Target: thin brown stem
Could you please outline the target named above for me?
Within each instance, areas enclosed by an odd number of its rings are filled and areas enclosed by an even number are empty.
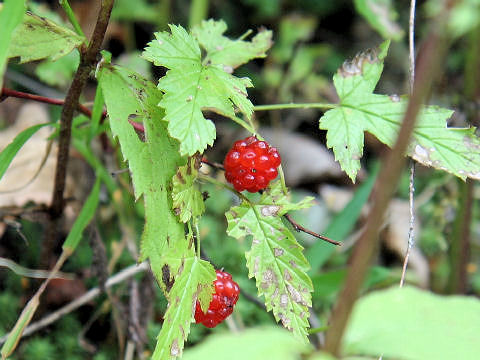
[[[18,91],[3,87],[1,92],[0,97],[9,97],[20,98],[34,101],[48,104],[62,106],[65,104],[65,100],[61,99],[56,99],[37,95]],[[85,115],[91,117],[93,112],[87,107],[85,105],[79,104],[76,110]],[[102,119],[105,119],[108,113],[104,112],[102,114]]]
[[[378,232],[383,220],[386,209],[397,186],[405,161],[404,155],[410,140],[420,108],[430,90],[433,78],[436,73],[445,50],[445,40],[440,36],[442,27],[431,32],[419,57],[413,91],[403,118],[402,124],[395,144],[382,163],[382,167],[375,186],[373,206],[368,218],[365,229],[357,243],[350,259],[346,281],[331,315],[329,328],[326,334],[325,350],[338,356],[340,352],[340,346],[343,335],[354,304],[358,297],[368,269],[376,249],[378,241]],[[447,16],[438,19],[449,18]]]
[[[284,218],[289,221],[289,222],[297,232],[303,232],[325,241],[334,245],[340,246],[342,244],[325,236],[324,236],[305,228],[297,223],[289,214],[284,214]]]

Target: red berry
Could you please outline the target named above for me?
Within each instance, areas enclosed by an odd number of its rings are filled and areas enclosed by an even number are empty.
[[[224,161],[225,175],[226,180],[233,185],[237,191],[241,191],[246,190],[253,193],[266,188],[271,180],[272,180],[278,175],[277,168],[280,164],[281,160],[280,156],[276,148],[270,147],[267,142],[258,140],[255,136],[251,136],[241,140],[236,141],[231,149],[227,154]]]
[[[214,282],[215,292],[206,313],[203,313],[199,301],[196,302],[195,317],[196,323],[201,323],[205,326],[211,328],[215,327],[229,316],[233,312],[233,308],[238,299],[240,291],[238,284],[234,281],[229,273],[218,270],[216,270],[217,279]]]

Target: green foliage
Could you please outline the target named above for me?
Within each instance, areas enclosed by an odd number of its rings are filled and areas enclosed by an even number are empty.
[[[179,167],[177,172],[172,180],[173,186],[172,194],[173,200],[173,208],[175,212],[179,217],[181,221],[185,223],[189,221],[192,217],[195,218],[203,214],[205,207],[202,194],[198,189],[195,184],[198,174],[198,168],[200,164],[196,158],[190,158],[187,165]]]
[[[3,77],[7,62],[8,53],[14,30],[21,21],[22,17],[25,12],[25,2],[16,0],[5,0],[3,4],[0,4],[0,28],[2,29],[2,33],[0,43],[0,89],[3,85]]]
[[[19,302],[18,298],[9,292],[2,292],[0,295],[0,328],[8,328],[14,325],[17,315],[19,307]]]
[[[397,19],[398,15],[394,8],[391,0],[354,0],[355,8],[370,24],[378,32],[386,39],[391,39],[398,40],[402,37],[404,33],[399,25],[394,21]]]
[[[302,202],[295,204],[290,202],[287,196],[283,194],[280,182],[275,182],[262,197],[257,205],[245,200],[239,206],[233,207],[226,215],[228,223],[228,234],[239,239],[248,235],[252,235],[252,246],[250,251],[246,253],[247,263],[249,270],[249,277],[255,277],[259,295],[264,295],[267,310],[272,310],[277,321],[281,321],[286,328],[291,329],[296,336],[308,343],[307,337],[308,317],[309,312],[308,308],[311,304],[312,283],[306,272],[309,267],[308,263],[302,253],[302,248],[291,232],[281,220],[281,216],[289,211],[296,210],[310,206],[312,198],[306,198]]]
[[[241,360],[247,359],[252,360],[264,360],[267,353],[270,358],[277,360],[292,360],[301,359],[300,355],[308,350],[308,347],[300,342],[286,331],[278,328],[270,327],[265,327],[261,328],[254,328],[243,331],[239,334],[235,333],[220,333],[212,335],[204,342],[200,345],[186,351],[183,357],[184,360],[211,360],[214,353],[216,358],[220,359]]]
[[[15,29],[12,36],[12,42],[9,50],[8,57],[20,57],[20,62],[22,63],[45,58],[49,58],[54,61],[68,54],[75,48],[80,46],[86,39],[68,28],[61,26],[50,20],[38,16],[28,12],[24,17],[22,24]]]
[[[214,268],[211,264],[194,256],[193,251],[183,262],[169,295],[170,299],[169,305],[165,314],[162,328],[158,336],[155,351],[152,357],[153,360],[159,360],[175,358],[181,355],[184,344],[190,331],[190,325],[193,320],[193,311],[197,297],[203,310],[207,309],[212,297],[213,290],[213,282],[216,277]]]
[[[165,93],[159,104],[165,111],[165,118],[168,122],[168,129],[170,136],[180,141],[180,154],[190,156],[198,152],[203,152],[208,145],[212,145],[216,136],[215,125],[203,116],[202,110],[208,109],[229,117],[235,117],[234,104],[249,119],[253,111],[253,105],[247,97],[246,88],[253,86],[249,78],[238,78],[231,75],[234,67],[240,64],[234,59],[239,56],[237,49],[247,49],[244,41],[233,42],[221,35],[224,30],[221,23],[211,21],[202,23],[201,27],[194,29],[198,34],[198,39],[188,33],[180,26],[170,25],[171,33],[163,32],[155,34],[156,40],[150,42],[144,52],[143,57],[158,66],[164,66],[170,69],[164,77],[159,80],[158,88]],[[265,35],[257,35],[255,44],[248,46],[250,54],[243,58],[239,58],[241,62],[263,55],[265,50],[270,46],[270,31]],[[221,39],[226,48],[220,49],[211,47],[210,35],[214,39]],[[206,58],[202,60],[201,51],[199,43],[208,46]]]
[[[124,68],[118,67],[105,67],[101,70],[100,81],[110,119],[110,125],[113,135],[118,137],[123,155],[128,162],[136,197],[144,196],[146,219],[146,224],[142,241],[142,259],[150,258],[152,269],[160,284],[164,287],[178,271],[183,257],[188,251],[188,243],[185,238],[184,227],[177,219],[173,212],[172,201],[170,191],[172,178],[176,172],[178,166],[183,165],[184,160],[178,155],[178,143],[167,135],[162,109],[156,106],[161,98],[161,94],[152,83],[144,79],[140,76]],[[128,121],[129,115],[134,115],[142,121],[145,128],[145,142],[141,141]],[[168,262],[169,269],[161,269]]]
[[[88,225],[92,219],[96,211],[98,204],[99,200],[100,184],[101,184],[100,179],[98,177],[88,197],[83,206],[70,231],[62,247],[66,251],[72,253],[74,252],[80,241],[84,230]]]
[[[382,355],[389,358],[410,359],[477,359],[480,352],[480,344],[477,339],[480,331],[480,301],[472,297],[456,296],[444,297],[411,287],[399,288],[395,287],[387,290],[375,292],[359,300],[355,306],[345,337],[343,344],[344,353],[352,355],[368,355],[377,357]]]
[[[21,148],[28,140],[32,136],[40,129],[45,126],[51,124],[47,123],[35,125],[24,130],[16,136],[14,140],[10,144],[4,148],[0,154],[0,179],[2,178],[9,166],[12,161],[17,153]]]
[[[55,347],[48,339],[40,338],[34,338],[27,343],[24,350],[24,360],[49,360],[56,359],[56,351]]]
[[[75,72],[79,64],[79,55],[78,51],[73,51],[65,56],[60,58],[55,61],[48,59],[39,64],[36,68],[35,72],[39,79],[48,84],[52,86],[66,87],[72,79]]]
[[[360,166],[360,159],[363,153],[364,131],[368,131],[388,146],[393,147],[408,100],[397,96],[376,95],[372,93],[379,79],[383,69],[383,60],[387,53],[389,42],[385,42],[376,50],[372,50],[359,54],[350,62],[346,62],[334,76],[334,84],[341,101],[337,108],[327,111],[320,120],[320,128],[327,131],[327,144],[333,151],[342,168],[354,182]],[[445,126],[446,119],[450,117],[453,111],[433,106],[424,106],[421,110],[408,152],[419,163],[449,172],[463,179],[467,177],[480,178],[480,140],[474,134],[474,128],[463,129],[457,128],[449,128]]]

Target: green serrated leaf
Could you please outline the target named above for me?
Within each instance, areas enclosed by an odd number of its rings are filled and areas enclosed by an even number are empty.
[[[249,277],[255,277],[259,295],[264,295],[267,310],[272,310],[277,321],[281,320],[284,326],[293,331],[296,337],[308,343],[307,335],[309,308],[311,304],[312,283],[306,272],[310,268],[303,254],[302,249],[291,232],[283,223],[279,215],[283,213],[286,208],[295,209],[295,204],[288,205],[288,199],[276,197],[279,205],[272,201],[272,195],[263,195],[260,204],[256,205],[244,202],[239,206],[234,207],[226,213],[228,224],[227,233],[236,238],[241,238],[248,235],[252,236],[252,246],[250,251],[246,253],[247,263],[249,270]],[[304,203],[296,206],[302,207],[308,205]]]
[[[272,32],[267,30],[260,30],[258,34],[249,41],[244,41],[240,39],[232,40],[222,35],[227,29],[227,25],[223,20],[217,21],[210,19],[196,26],[192,30],[192,34],[198,41],[203,48],[207,51],[208,55],[207,59],[213,64],[219,64],[231,67],[232,70],[243,64],[255,58],[262,58],[266,56],[266,52],[272,45]]]
[[[172,194],[174,211],[179,216],[180,220],[184,223],[188,222],[191,218],[200,216],[205,210],[205,206],[202,193],[196,187],[195,182],[197,178],[198,172],[196,168],[196,164],[195,158],[190,158],[188,164],[179,168],[172,180],[173,186]]]
[[[101,68],[100,81],[110,119],[110,125],[114,136],[118,137],[124,158],[128,160],[137,200],[143,193],[145,204],[146,223],[142,239],[141,250],[141,259],[149,258],[152,269],[167,296],[175,275],[178,271],[182,260],[189,252],[189,242],[185,238],[184,225],[178,221],[172,210],[171,181],[178,167],[184,164],[184,160],[180,156],[178,152],[178,142],[168,136],[165,122],[163,120],[163,110],[157,106],[161,98],[161,93],[154,84],[131,71],[118,66]],[[145,133],[145,142],[142,142],[129,122],[129,116],[136,116],[143,122]]]
[[[398,14],[395,10],[391,0],[354,0],[355,8],[370,24],[378,32],[386,39],[392,39],[399,40],[403,36],[403,32],[400,26],[394,21],[398,18]]]
[[[192,251],[189,257],[185,258],[175,278],[175,282],[170,292],[170,300],[167,310],[165,314],[162,328],[157,338],[157,344],[155,350],[152,356],[152,360],[168,360],[181,356],[184,345],[190,331],[190,326],[193,320],[195,305],[197,297],[205,309],[205,303],[207,308],[212,296],[214,289],[213,282],[216,278],[215,270],[211,264],[194,256]]]
[[[3,4],[0,4],[0,27],[1,31],[0,52],[0,89],[3,85],[3,77],[7,62],[8,56],[8,52],[12,39],[13,33],[17,26],[22,20],[23,15],[25,12],[25,1],[13,0],[5,0]]]
[[[180,154],[191,156],[197,152],[202,153],[208,145],[212,145],[216,135],[214,123],[204,117],[202,110],[208,109],[229,117],[235,117],[234,105],[249,119],[253,111],[253,104],[248,100],[246,88],[253,86],[249,78],[236,78],[229,73],[231,67],[202,60],[200,47],[196,39],[185,31],[181,26],[170,25],[171,33],[164,32],[155,33],[156,39],[149,43],[142,56],[158,66],[164,66],[170,69],[164,77],[160,79],[158,86],[164,93],[163,99],[158,104],[166,110],[165,118],[168,122],[168,129],[170,136],[180,141]]]
[[[68,28],[61,26],[50,20],[35,15],[31,13],[27,13],[24,17],[22,24],[17,27],[12,35],[12,42],[9,50],[8,57],[15,57],[19,56],[21,63],[47,58],[52,60],[56,60],[68,54],[75,48],[80,46],[86,39]]]
[[[282,216],[288,212],[307,208],[311,207],[315,198],[310,196],[306,197],[297,203],[291,203],[290,196],[286,196],[283,191],[282,184],[280,180],[272,182],[269,186],[269,190],[263,193],[260,202],[261,206],[260,210],[262,214],[266,215],[270,214],[278,216]]]
[[[341,102],[337,108],[327,111],[320,120],[320,128],[327,131],[327,146],[333,149],[336,159],[354,182],[360,166],[360,159],[363,155],[364,131],[368,131],[389,147],[394,145],[407,104],[407,99],[402,97],[372,94],[383,70],[383,60],[388,49],[388,42],[384,42],[378,50],[372,50],[359,54],[351,61],[344,64],[334,76],[334,83]],[[421,110],[408,152],[409,155],[422,164],[446,171],[464,179],[468,177],[480,179],[480,139],[475,136],[473,128],[466,129],[446,128],[446,120],[452,115],[453,111],[434,106],[424,106]]]

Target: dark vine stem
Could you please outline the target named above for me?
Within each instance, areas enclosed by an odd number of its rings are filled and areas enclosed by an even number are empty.
[[[354,304],[357,299],[366,274],[377,246],[379,229],[382,223],[386,209],[397,185],[406,160],[404,155],[414,128],[416,119],[421,107],[429,92],[434,77],[437,71],[446,48],[445,40],[441,30],[445,28],[444,24],[439,23],[437,28],[433,29],[430,33],[419,56],[417,66],[417,75],[415,79],[412,95],[409,101],[395,145],[387,155],[382,163],[382,167],[375,185],[372,210],[369,215],[365,229],[357,243],[350,259],[346,280],[330,318],[330,326],[326,333],[325,350],[339,357],[341,341]],[[445,21],[448,17],[453,2],[449,1],[443,12],[439,17],[439,21]]]
[[[3,87],[0,96],[1,99],[11,97],[25,99],[29,100],[48,104],[53,105],[63,106],[65,104],[65,100],[46,97],[28,93],[18,91]],[[89,108],[82,104],[78,104],[78,106],[76,110],[89,117],[92,117],[92,112]],[[108,113],[104,112],[102,114],[102,119],[105,119]]]
[[[297,232],[303,232],[334,245],[340,246],[342,244],[341,243],[324,236],[305,228],[297,223],[289,214],[285,214],[284,217],[293,227]]]
[[[89,76],[95,65],[100,47],[103,41],[110,17],[114,2],[114,0],[102,0],[100,9],[94,31],[87,49],[84,45],[80,48],[80,62],[72,82],[65,99],[62,110],[60,120],[59,143],[52,198],[49,210],[50,216],[50,221],[46,233],[46,240],[44,248],[42,250],[42,258],[46,262],[49,257],[54,240],[56,236],[58,220],[63,212],[65,201],[64,196],[71,138],[71,131],[74,112],[79,106],[79,99]]]

